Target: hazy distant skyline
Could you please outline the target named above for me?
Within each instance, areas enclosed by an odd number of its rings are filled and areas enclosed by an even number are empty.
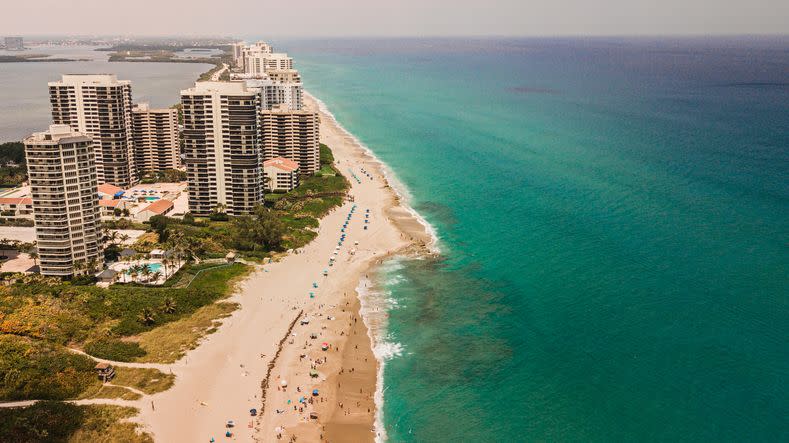
[[[618,0],[405,0],[380,2],[372,0],[303,0],[299,2],[259,0],[134,0],[124,1],[92,0],[9,0],[0,8],[0,34],[5,35],[222,35],[242,37],[251,36],[360,36],[543,35],[648,35],[789,34],[789,0],[664,0],[660,1]]]

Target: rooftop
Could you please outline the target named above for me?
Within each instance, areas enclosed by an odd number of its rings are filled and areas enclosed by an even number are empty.
[[[291,160],[281,157],[277,157],[264,161],[264,167],[268,166],[273,167],[289,172],[295,171],[299,169],[299,164]]]
[[[88,84],[92,85],[111,86],[131,85],[131,82],[127,80],[118,80],[116,74],[63,74],[60,81],[48,82],[49,86],[82,85]]]
[[[181,95],[199,95],[215,93],[228,95],[241,94],[254,94],[254,91],[248,91],[245,82],[241,81],[199,81],[191,88],[181,91]]]
[[[107,183],[103,183],[98,186],[98,192],[104,194],[114,196],[124,191],[123,189],[114,185]]]
[[[54,124],[56,125],[50,125],[46,131],[34,133],[23,140],[26,143],[35,143],[39,144],[43,143],[52,144],[59,144],[61,141],[66,142],[91,141],[91,138],[77,131],[75,131],[68,125]]]
[[[30,198],[26,198],[20,197],[18,198],[0,198],[0,204],[17,204],[17,205],[21,204],[30,205],[32,204],[32,199]]]
[[[159,215],[163,214],[174,206],[173,202],[168,200],[160,199],[146,207],[143,211],[149,211]]]

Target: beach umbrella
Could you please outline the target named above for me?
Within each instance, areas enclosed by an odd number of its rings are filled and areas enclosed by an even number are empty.
[[[284,379],[283,378],[280,382],[281,386],[286,387],[288,384],[286,380]]]
[[[319,393],[318,389],[314,389],[312,392],[313,397],[314,396],[318,396],[319,394]]]
[[[313,370],[310,371],[310,376],[314,378],[318,377],[318,375],[319,375],[317,371]]]
[[[283,428],[279,426],[277,427],[274,430],[276,434],[280,434],[284,433],[284,428]]]

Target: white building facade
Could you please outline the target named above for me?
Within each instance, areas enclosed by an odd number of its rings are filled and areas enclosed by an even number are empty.
[[[185,161],[188,180],[189,209],[194,215],[205,216],[221,208],[231,215],[247,214],[263,200],[264,184],[258,122],[261,105],[260,91],[248,88],[244,82],[197,82],[193,88],[181,91],[181,101],[183,108],[183,134]]]
[[[92,138],[73,130],[69,125],[51,125],[48,131],[33,134],[24,140],[31,191],[41,273],[45,275],[67,277],[90,271],[89,266],[99,268],[102,262],[100,213],[97,190],[98,186]]]
[[[132,103],[131,82],[117,79],[116,75],[104,74],[71,74],[62,76],[62,80],[48,83],[52,111],[53,123],[69,125],[72,129],[90,137],[93,143],[97,176],[100,183],[110,183],[123,188],[131,187],[138,182],[132,132]]]

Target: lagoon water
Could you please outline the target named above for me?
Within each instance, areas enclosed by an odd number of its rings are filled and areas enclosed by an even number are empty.
[[[325,102],[342,124],[386,163],[408,190],[411,204],[436,228],[442,253],[438,260],[395,260],[383,266],[375,289],[391,315],[382,340],[395,352],[385,365],[383,422],[390,441],[788,441],[789,433],[789,38],[767,39],[671,39],[380,40],[278,41],[294,57],[308,89]]]
[[[211,65],[190,63],[171,63],[107,62],[108,52],[95,51],[95,47],[79,46],[74,47],[41,46],[31,48],[21,54],[47,54],[53,57],[86,60],[78,62],[52,62],[0,63],[0,142],[17,141],[33,132],[44,130],[51,122],[51,114],[47,82],[59,80],[62,74],[83,73],[104,73],[117,74],[119,79],[132,80],[132,93],[134,102],[150,102],[153,107],[168,107],[180,101],[180,90],[190,87],[200,74],[210,69]],[[0,51],[0,54],[20,54],[19,52]]]

